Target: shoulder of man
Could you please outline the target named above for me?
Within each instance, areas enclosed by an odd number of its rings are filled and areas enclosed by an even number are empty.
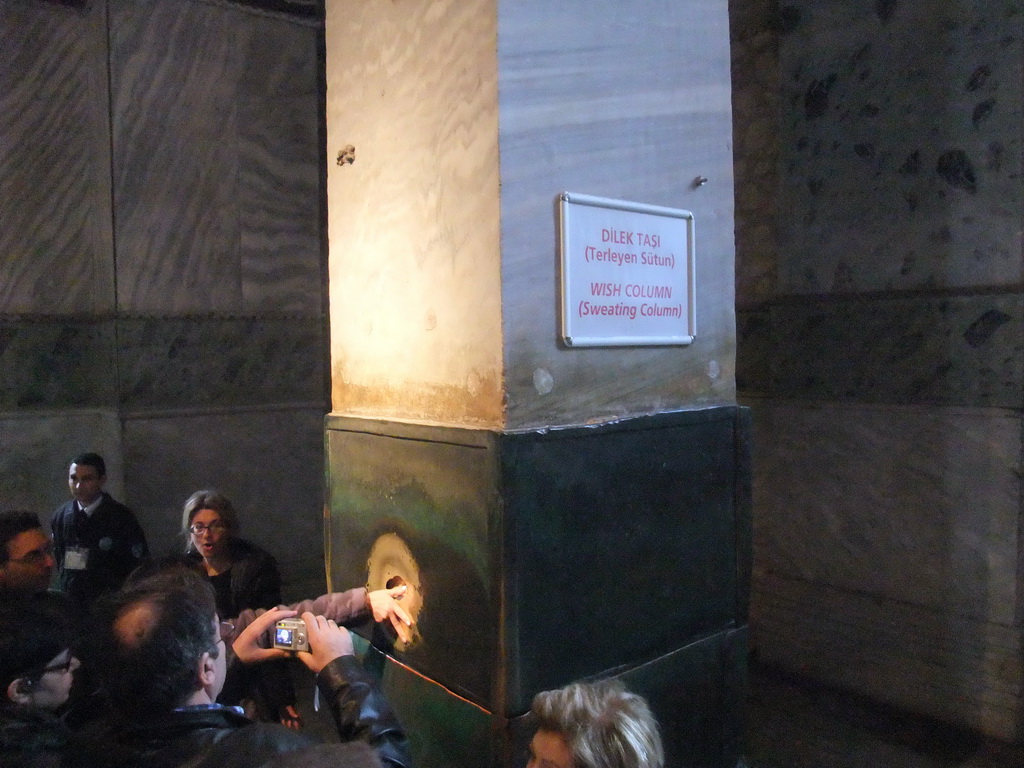
[[[0,706],[0,765],[8,765],[4,760],[8,757],[14,759],[15,754],[30,754],[38,752],[57,752],[63,749],[69,740],[70,732],[61,720],[47,712],[29,708],[15,706],[5,703]]]
[[[127,526],[129,530],[141,535],[142,529],[135,514],[130,508],[116,500],[108,494],[104,492],[102,501],[93,514],[94,519],[103,520],[107,524],[113,523],[119,527]]]
[[[130,508],[113,498],[109,493],[102,492],[102,500],[96,510],[96,513],[110,514],[114,514],[122,516],[126,515],[134,519],[135,517],[134,513]]]
[[[69,514],[74,510],[74,500],[72,499],[61,504],[51,515],[51,526],[56,525],[64,515]]]
[[[311,743],[307,736],[294,745],[291,740],[293,733],[281,725],[284,734],[264,732],[264,724],[257,724],[228,707],[191,707],[158,716],[131,720],[116,712],[86,725],[75,734],[73,746],[81,767],[101,768],[138,766],[148,768],[218,766],[230,768],[260,764],[283,748],[296,749]],[[262,755],[257,763],[248,760]]]
[[[378,759],[374,750],[364,741],[320,744],[277,756],[261,768],[337,768],[342,765],[346,768],[381,768],[381,763]]]
[[[261,766],[275,756],[307,748],[321,742],[307,733],[297,732],[277,723],[250,723],[244,726],[220,732],[215,740],[205,752],[201,761],[196,764],[196,768],[248,768],[252,766]]]

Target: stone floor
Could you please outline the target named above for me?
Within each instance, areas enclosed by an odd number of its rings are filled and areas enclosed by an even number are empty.
[[[751,669],[746,761],[747,768],[1017,768],[1024,766],[1024,748],[981,738],[975,734],[929,719],[894,710],[855,695],[796,678],[780,671],[755,666]]]
[[[936,721],[899,712],[851,694],[756,665],[751,668],[746,754],[738,768],[1024,768],[1024,746],[1013,746],[981,738],[974,734]],[[313,713],[311,696],[299,695],[299,706],[309,731],[329,740],[334,737],[333,726],[325,710]],[[297,691],[311,691],[314,679],[301,665],[295,664]],[[670,766],[666,768],[691,768],[687,766]]]

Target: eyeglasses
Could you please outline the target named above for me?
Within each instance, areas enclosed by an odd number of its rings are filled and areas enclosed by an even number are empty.
[[[69,655],[67,660],[58,664],[44,667],[42,671],[42,674],[53,672],[58,672],[63,674],[69,672],[75,664],[77,658]]]
[[[235,626],[229,622],[221,621],[218,625],[218,641],[223,640],[227,643],[230,638],[233,637],[235,630]]]
[[[49,558],[53,558],[53,547],[52,543],[47,543],[46,545],[30,551],[21,557],[9,559],[9,562],[21,562],[33,565],[43,564]]]
[[[42,665],[32,668],[24,675],[28,683],[31,685],[37,684],[45,674],[52,673],[67,674],[77,667],[77,658],[68,650],[66,660],[56,664],[48,665]]]
[[[193,524],[189,526],[190,532],[195,535],[201,535],[208,530],[213,533],[215,533],[227,529],[227,525],[218,521],[214,521],[208,525],[198,524]]]

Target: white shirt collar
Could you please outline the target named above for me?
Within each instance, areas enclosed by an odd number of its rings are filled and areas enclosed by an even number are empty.
[[[85,507],[80,507],[87,516],[91,516],[91,515],[100,504],[104,498],[102,493],[91,503]]]

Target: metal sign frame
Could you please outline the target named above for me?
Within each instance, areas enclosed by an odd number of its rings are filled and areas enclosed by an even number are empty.
[[[691,211],[565,192],[559,194],[559,212],[561,279],[561,338],[568,347],[671,345],[690,345],[696,336],[695,229]],[[605,249],[599,246],[610,241],[612,245]]]

